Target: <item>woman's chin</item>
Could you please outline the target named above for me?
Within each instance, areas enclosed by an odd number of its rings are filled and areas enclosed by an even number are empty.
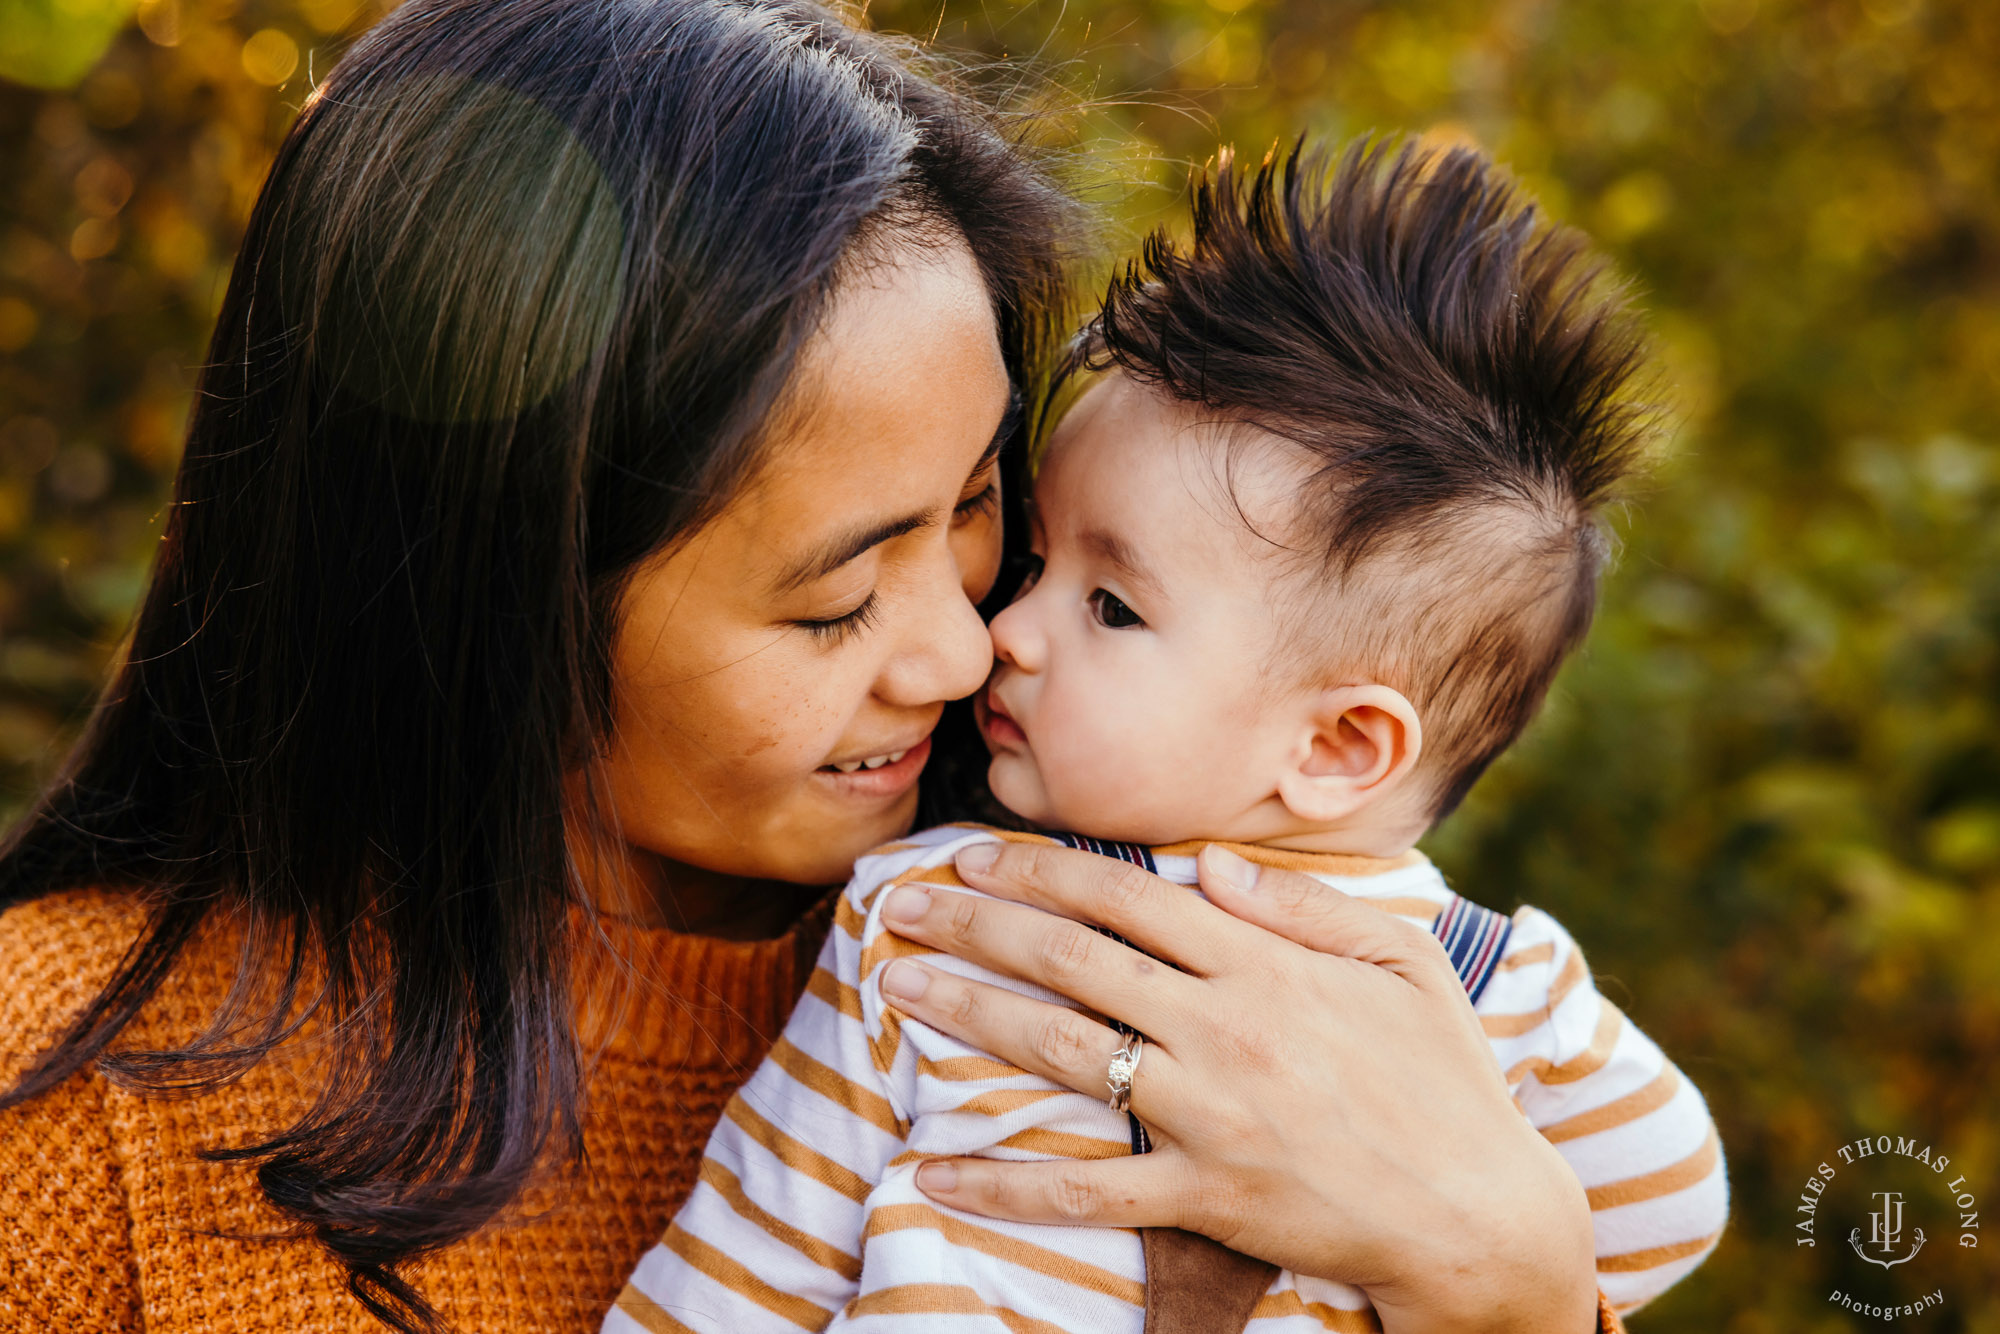
[[[786,873],[776,878],[807,884],[839,884],[851,878],[854,862],[874,849],[908,834],[914,822],[918,801],[914,787],[878,809],[852,813],[810,835],[802,834],[786,860]],[[766,856],[779,850],[769,846],[763,850]]]

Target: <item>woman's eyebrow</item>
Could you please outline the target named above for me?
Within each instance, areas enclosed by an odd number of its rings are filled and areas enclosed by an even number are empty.
[[[860,528],[824,543],[785,569],[772,583],[772,594],[781,596],[815,581],[855,559],[875,546],[934,523],[936,516],[929,514],[912,514],[865,528]],[[1019,423],[1024,404],[1018,390],[1014,390],[995,432],[968,477],[976,477],[992,465]]]
[[[1009,433],[1009,423],[1003,421],[1001,430],[996,433],[968,475],[968,480],[977,477],[991,467],[997,459]]]
[[[996,460],[1008,440],[1012,438],[1018,429],[1025,414],[1025,400],[1018,386],[1010,386],[1008,403],[985,450],[968,477],[976,477]]]
[[[938,517],[932,513],[922,511],[850,531],[821,544],[786,568],[771,584],[773,595],[781,595],[794,591],[838,569],[881,543],[934,524]]]

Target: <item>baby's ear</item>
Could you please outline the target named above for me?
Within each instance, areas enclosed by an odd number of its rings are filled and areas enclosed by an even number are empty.
[[[1292,816],[1315,825],[1331,824],[1381,800],[1399,787],[1416,766],[1422,747],[1421,725],[1416,710],[1403,694],[1387,686],[1371,684],[1332,688],[1311,699],[1305,728],[1278,783],[1278,795]]]

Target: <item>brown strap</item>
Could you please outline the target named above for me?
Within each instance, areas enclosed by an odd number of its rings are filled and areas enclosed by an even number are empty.
[[[1142,1228],[1146,1276],[1145,1334],[1241,1334],[1257,1302],[1278,1272],[1277,1266],[1234,1251],[1202,1235],[1176,1229]],[[1597,1334],[1625,1334],[1627,1328],[1606,1295],[1600,1291]]]
[[[1178,1229],[1142,1228],[1146,1300],[1144,1334],[1241,1334],[1257,1302],[1278,1272],[1277,1266],[1246,1256],[1202,1235]]]

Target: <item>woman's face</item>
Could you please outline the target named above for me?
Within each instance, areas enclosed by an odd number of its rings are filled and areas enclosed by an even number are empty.
[[[1001,556],[996,453],[1011,394],[987,291],[969,249],[960,243],[898,246],[844,281],[810,345],[751,482],[714,520],[641,568],[630,584],[613,650],[614,729],[606,765],[607,791],[626,844],[670,864],[660,869],[671,886],[674,863],[728,876],[818,884],[845,880],[857,855],[906,831],[915,814],[917,785],[944,702],[974,692],[991,666],[990,638],[973,605],[992,585]]]

